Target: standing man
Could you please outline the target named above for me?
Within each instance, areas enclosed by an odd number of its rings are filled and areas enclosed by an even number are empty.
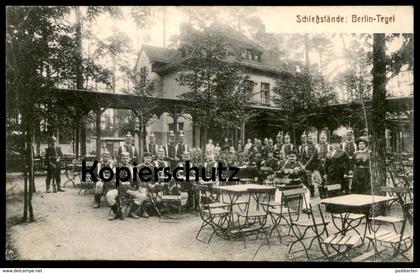
[[[326,156],[330,148],[327,142],[327,136],[325,132],[323,131],[320,136],[320,143],[316,145],[317,169],[319,171],[321,178],[324,178],[326,165]],[[325,183],[324,179],[322,184],[326,184]]]
[[[327,153],[326,158],[326,162],[324,179],[325,179],[327,185],[336,184],[340,184],[342,190],[344,194],[348,194],[349,188],[347,177],[347,173],[349,172],[349,160],[348,156],[346,152],[340,149],[341,136],[333,135],[330,137],[330,141],[332,149],[331,151]]]
[[[229,149],[231,145],[230,146],[229,139],[226,137],[225,137],[221,146],[221,150],[224,151],[226,151],[226,153]]]
[[[352,165],[352,161],[355,151],[356,153],[357,147],[354,138],[354,133],[352,129],[347,130],[346,139],[341,145],[341,149],[346,152],[349,157],[350,163],[351,166]],[[352,169],[352,168],[350,165],[350,169]]]
[[[298,150],[299,154],[299,158],[302,164],[306,164],[303,162],[302,162],[305,156],[305,154],[307,150],[307,136],[305,132],[303,132],[303,134],[301,136],[301,145],[299,145]]]
[[[63,154],[60,147],[56,145],[57,140],[53,135],[49,140],[49,146],[46,150],[45,155],[46,156],[45,160],[45,164],[47,168],[46,188],[46,192],[50,194],[50,189],[51,179],[55,180],[55,184],[53,184],[53,192],[56,193],[57,191],[64,192],[61,188],[60,184],[61,182],[61,161]],[[57,184],[57,189],[55,188]]]
[[[119,147],[118,152],[118,159],[121,160],[122,153],[127,152],[129,153],[130,158],[131,158],[129,163],[132,164],[133,162],[137,162],[138,158],[138,154],[136,149],[132,144],[132,136],[129,131],[126,136],[125,143]]]
[[[179,158],[177,157],[178,151],[178,145],[176,144],[175,135],[173,131],[170,131],[169,134],[169,143],[165,146],[166,156],[168,159],[170,163],[170,167],[173,169],[177,165]]]
[[[179,159],[181,159],[182,158],[185,151],[188,151],[188,147],[187,146],[184,142],[184,135],[183,131],[180,131],[178,142],[177,157]]]
[[[111,171],[114,167],[114,166],[110,160],[110,153],[106,149],[102,154],[102,160],[97,165],[97,175],[99,178],[99,173],[101,169],[107,167],[111,169]],[[104,189],[104,182],[99,179],[96,183],[95,185],[95,189],[94,202],[93,208],[99,208],[100,206],[100,202]],[[111,188],[115,188],[115,182],[108,182],[107,185],[107,190],[110,190]],[[112,176],[109,172],[103,174],[107,176],[108,177]]]
[[[250,151],[251,146],[252,148],[252,143],[250,137],[249,139],[248,137],[247,142],[244,147],[244,155],[247,156],[248,156],[248,155]]]
[[[152,132],[151,131],[150,137],[150,141],[146,148],[146,151],[151,154],[153,159],[157,158],[157,154],[158,152],[159,146],[156,142],[156,137],[154,133]]]
[[[288,155],[290,151],[295,150],[295,146],[291,143],[290,137],[288,133],[286,133],[286,135],[284,137],[284,143],[281,148],[284,153],[284,154]]]
[[[208,140],[208,144],[206,144],[205,155],[212,154],[214,154],[214,151],[215,147],[213,143],[213,141],[214,140],[210,139]]]
[[[283,145],[283,132],[281,131],[280,130],[276,137],[276,144],[274,144],[274,157],[279,158],[279,155]]]

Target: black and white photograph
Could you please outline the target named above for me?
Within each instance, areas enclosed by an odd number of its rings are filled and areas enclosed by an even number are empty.
[[[6,6],[6,11],[5,180],[5,261],[190,261],[249,262],[320,262],[327,268],[329,262],[352,263],[412,263],[414,243],[413,211],[414,201],[414,59],[414,6],[323,7],[246,6]]]

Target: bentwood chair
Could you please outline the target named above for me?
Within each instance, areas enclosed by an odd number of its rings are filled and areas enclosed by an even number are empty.
[[[391,256],[391,260],[392,259],[398,256],[401,256],[409,261],[410,260],[404,253],[411,249],[413,244],[413,240],[411,235],[407,234],[407,221],[412,227],[413,223],[413,202],[408,202],[403,204],[403,211],[404,217],[401,229],[398,233],[397,231],[381,230],[372,232],[366,235],[366,237],[369,241],[368,250],[371,244],[374,246],[375,252],[378,256],[383,257],[383,256],[378,250],[378,242],[391,246],[393,251]]]
[[[195,187],[199,195],[202,196],[201,201],[203,201],[199,204],[200,212],[200,216],[202,220],[202,223],[196,235],[196,239],[200,241],[208,244],[211,240],[213,235],[218,233],[227,237],[226,234],[228,227],[228,218],[230,215],[230,210],[226,209],[226,204],[212,202],[212,194],[210,186],[206,185],[201,185],[197,184]],[[211,228],[212,232],[207,242],[199,239],[200,234],[204,228]]]
[[[386,205],[386,211],[390,211],[393,204],[397,203],[400,204],[402,211],[401,209],[402,214],[404,213],[403,208],[404,203],[412,201],[411,194],[411,190],[407,188],[401,187],[390,187],[380,186],[381,192],[385,193],[390,196],[395,197],[396,199],[388,202]],[[377,232],[382,225],[387,224],[392,225],[395,232],[397,233],[396,224],[403,223],[404,219],[400,217],[396,217],[387,215],[379,215],[381,216],[371,217],[368,219],[369,229],[370,231]]]
[[[272,223],[272,227],[270,233],[270,237],[275,230],[277,234],[281,244],[282,240],[282,236],[280,230],[280,226],[288,226],[288,235],[290,235],[291,229],[291,223],[294,222],[299,221],[300,217],[301,208],[303,207],[304,197],[306,190],[305,188],[295,188],[297,189],[283,190],[282,193],[280,202],[263,203],[262,205],[268,207],[267,211],[271,219]]]
[[[317,241],[320,247],[322,247],[321,241],[324,235],[329,236],[327,228],[329,222],[325,220],[322,209],[321,204],[321,198],[318,197],[311,200],[309,206],[310,209],[309,212],[310,219],[303,219],[298,221],[294,221],[290,217],[291,225],[291,229],[295,237],[295,239],[290,246],[288,251],[289,255],[292,259],[294,253],[296,253],[304,251],[308,261],[318,259],[323,257],[316,257],[311,259],[307,251],[312,248],[313,243]],[[294,248],[299,245],[303,248],[293,251]],[[310,241],[309,245],[306,243],[309,239]],[[319,214],[319,216],[315,216],[315,213]]]
[[[242,237],[244,244],[245,249],[246,247],[246,237],[252,234],[256,234],[255,240],[257,240],[260,234],[265,234],[264,235],[269,246],[269,235],[267,229],[270,229],[272,227],[267,222],[269,205],[271,200],[274,199],[276,188],[268,189],[270,190],[264,189],[252,188],[248,190],[248,205],[245,211],[237,212],[238,221],[238,225],[232,228],[228,232],[228,237]],[[263,199],[267,200],[267,206],[262,205],[262,211],[259,207],[258,200],[263,200]],[[252,207],[251,211],[251,197],[257,202],[255,211]]]

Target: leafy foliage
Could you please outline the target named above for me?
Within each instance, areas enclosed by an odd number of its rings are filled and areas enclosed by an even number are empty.
[[[177,80],[181,86],[186,86],[189,90],[179,96],[192,102],[185,106],[197,125],[207,126],[211,124],[218,127],[225,128],[230,128],[239,126],[240,122],[244,117],[245,113],[244,107],[245,97],[244,87],[245,87],[244,77],[240,67],[227,57],[227,50],[229,46],[229,42],[223,34],[213,29],[207,29],[204,31],[191,31],[183,37],[183,40],[179,50],[185,57],[179,66],[179,74]]]

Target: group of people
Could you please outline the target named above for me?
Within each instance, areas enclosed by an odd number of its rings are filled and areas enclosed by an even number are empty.
[[[273,177],[287,178],[289,185],[301,185],[309,189],[307,198],[314,194],[315,185],[321,190],[325,185],[340,184],[343,193],[370,193],[370,182],[368,138],[363,136],[355,140],[353,131],[349,129],[343,142],[340,136],[333,134],[329,138],[325,132],[321,132],[319,143],[314,145],[312,135],[303,133],[301,137],[301,145],[291,143],[290,135],[279,132],[276,137],[276,144],[270,139],[265,138],[263,142],[257,139],[252,142],[250,138],[244,146],[239,143],[237,150],[226,137],[221,146],[213,144],[212,140],[208,141],[203,152],[199,147],[188,147],[184,142],[184,135],[181,131],[176,142],[175,133],[170,132],[168,144],[160,145],[156,143],[156,136],[151,132],[149,143],[145,147],[142,163],[137,166],[138,154],[131,142],[131,135],[127,135],[125,143],[119,147],[115,160],[111,159],[111,154],[107,151],[102,152],[101,161],[97,166],[98,173],[104,166],[114,170],[118,167],[125,167],[133,173],[133,169],[147,167],[151,169],[157,167],[175,169],[176,167],[185,168],[185,162],[189,161],[191,166],[204,167],[208,170],[222,162],[226,165],[248,168],[253,168],[258,171],[254,181],[261,183]],[[178,194],[182,191],[187,192],[188,196],[186,206],[192,208],[195,195],[193,189],[193,182],[176,183],[175,181],[163,182],[163,170],[157,179],[153,178],[150,182],[136,181],[130,179],[116,187],[115,181],[106,182],[99,180],[95,185],[94,208],[99,208],[101,196],[106,194],[106,199],[113,212],[108,219],[113,220],[122,217],[120,201],[123,196],[129,196],[133,199],[128,216],[136,219],[142,217],[149,218],[147,206],[151,203],[159,203],[161,197],[166,194]],[[63,191],[60,186],[60,166],[59,162],[62,155],[60,148],[55,146],[55,140],[53,136],[46,151],[47,177],[47,192],[50,191],[51,178],[55,178],[55,182],[58,191]],[[350,186],[348,176],[353,176],[353,182]]]

